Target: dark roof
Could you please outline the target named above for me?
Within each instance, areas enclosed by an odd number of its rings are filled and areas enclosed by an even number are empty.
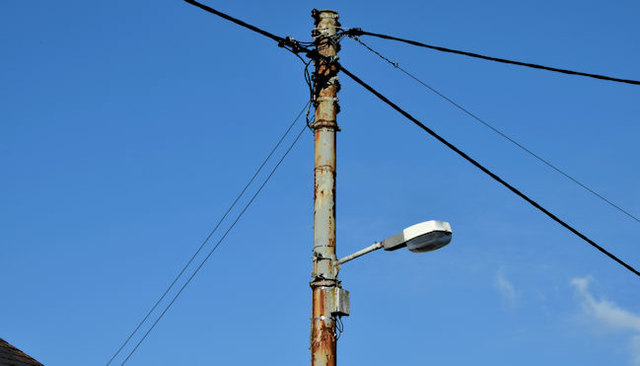
[[[43,366],[43,365],[15,347],[10,344],[4,340],[0,338],[0,366],[31,366],[35,365],[39,366]]]

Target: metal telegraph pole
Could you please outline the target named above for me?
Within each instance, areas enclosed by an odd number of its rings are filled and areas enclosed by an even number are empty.
[[[312,280],[310,284],[312,291],[312,308],[310,345],[312,366],[336,366],[337,334],[337,324],[339,317],[348,316],[350,311],[349,292],[343,289],[337,275],[341,265],[368,253],[381,249],[392,251],[407,247],[411,252],[421,253],[436,250],[451,242],[452,232],[450,223],[437,220],[426,221],[406,228],[401,232],[373,245],[338,260],[336,256],[335,185],[336,169],[336,132],[340,130],[335,119],[339,110],[337,94],[339,90],[337,55],[340,46],[334,36],[340,26],[337,12],[329,10],[312,10],[315,27],[312,33],[317,54],[315,57],[314,88],[315,121],[312,126],[315,140],[314,187],[314,235]]]
[[[337,278],[338,266],[336,255],[335,196],[336,156],[336,133],[339,129],[335,118],[339,110],[337,94],[340,87],[337,75],[338,69],[336,62],[339,44],[331,38],[340,26],[337,12],[329,10],[312,10],[315,27],[312,34],[317,52],[323,57],[316,57],[314,78],[315,100],[315,121],[312,126],[314,131],[315,143],[314,186],[314,235],[312,280],[310,284],[312,291],[312,308],[310,350],[311,350],[311,366],[336,366],[336,326],[337,316],[348,315],[348,292],[342,289]]]

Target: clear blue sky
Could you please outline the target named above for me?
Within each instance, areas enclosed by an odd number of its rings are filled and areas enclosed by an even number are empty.
[[[300,61],[268,40],[179,1],[67,1],[5,1],[0,7],[0,36],[3,50],[0,62],[0,274],[3,286],[0,308],[0,335],[47,365],[101,365],[107,360],[182,267],[307,99]],[[338,253],[346,255],[422,220],[441,219],[452,222],[453,242],[441,251],[419,256],[408,252],[375,253],[344,266],[341,276],[345,288],[351,291],[351,309],[339,347],[339,363],[345,365],[640,365],[640,280],[599,253],[468,164],[346,78],[342,76],[338,176]],[[243,365],[248,364],[303,365],[308,363],[312,229],[312,137],[307,133],[221,247],[127,364],[136,365]],[[634,79],[640,79],[640,4],[636,1],[437,1],[267,2],[208,1],[210,5],[277,33],[309,41],[313,7],[339,10],[344,25],[502,57]],[[478,115],[631,212],[639,216],[640,87],[550,73],[443,54],[375,39],[365,41]],[[344,40],[341,61],[352,70],[451,141],[632,265],[640,268],[640,224],[619,213],[434,96],[351,41]]]

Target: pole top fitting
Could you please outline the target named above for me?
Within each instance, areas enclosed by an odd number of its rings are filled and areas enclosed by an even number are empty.
[[[311,14],[315,21],[315,24],[317,24],[323,19],[333,19],[337,21],[339,17],[339,15],[336,11],[332,10],[322,9],[324,10],[313,9],[311,13]]]

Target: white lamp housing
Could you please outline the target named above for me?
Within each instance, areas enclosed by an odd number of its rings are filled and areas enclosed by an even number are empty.
[[[400,233],[385,239],[382,243],[385,250],[390,251],[402,248],[406,246],[411,252],[426,252],[438,249],[450,243],[452,235],[452,229],[448,222],[437,220],[431,220],[408,227]]]

